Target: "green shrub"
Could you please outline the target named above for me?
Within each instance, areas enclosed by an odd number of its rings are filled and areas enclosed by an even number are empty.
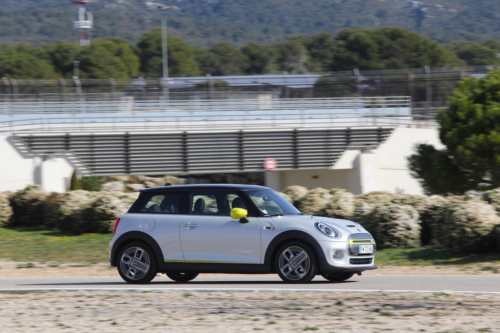
[[[128,210],[129,205],[127,205],[117,197],[104,195],[100,192],[96,199],[87,207],[82,212],[85,217],[84,219],[85,223],[73,226],[73,232],[78,234],[85,233],[108,233],[112,232],[115,221]]]
[[[22,226],[26,227],[35,226],[40,226],[44,224],[43,216],[41,213],[44,208],[45,202],[49,194],[42,189],[41,186],[35,185],[31,185],[22,190],[15,192],[10,198],[10,202],[13,212],[13,217],[11,220],[10,226]]]
[[[108,233],[112,231],[115,220],[127,211],[134,199],[134,196],[125,194],[121,195],[117,195],[106,192],[90,192],[81,190],[79,191],[73,191],[65,193],[60,199],[58,204],[59,208],[54,226],[61,231],[73,234],[92,233]]]
[[[498,214],[500,214],[500,188],[498,189],[491,190],[483,192],[483,195],[482,199],[494,207]]]
[[[81,181],[82,187],[83,190],[90,191],[94,191],[96,192],[101,191],[101,185],[98,178],[96,177],[82,177]]]
[[[396,200],[402,200],[408,196],[410,195],[402,194],[397,194],[389,192],[383,191],[375,191],[366,194],[358,195],[355,197],[357,202],[363,202],[371,204],[375,204],[379,205],[385,203],[390,203]]]
[[[384,204],[377,205],[363,202],[358,202],[352,220],[361,224],[373,235],[377,243],[377,247],[381,249],[388,248],[411,248],[420,246],[420,231],[419,216],[418,212],[415,208],[406,205]]]
[[[80,190],[82,189],[82,185],[80,180],[78,177],[76,170],[74,170],[72,174],[71,180],[70,183],[70,190]]]
[[[442,228],[445,210],[448,204],[448,200],[439,196],[430,196],[432,197],[413,195],[396,195],[390,202],[401,205],[407,205],[411,206],[417,210],[420,216],[419,221],[421,228],[421,241],[422,245],[434,245],[438,244],[437,235],[438,233],[442,232]]]
[[[9,196],[9,194],[5,193],[0,193],[0,227],[3,227],[8,225],[12,216],[13,211],[10,205]]]
[[[309,215],[320,215],[330,201],[332,197],[329,190],[324,189],[320,188],[316,188],[309,191],[305,196],[298,200],[297,204],[297,208],[303,213]]]
[[[454,197],[451,200],[445,212],[444,217],[443,232],[439,233],[439,242],[452,252],[480,252],[492,250],[495,248],[494,240],[498,232],[498,227],[500,224],[500,218],[496,213],[494,207],[482,201],[474,199],[465,201],[460,197]]]
[[[288,186],[281,192],[287,195],[291,198],[294,205],[297,205],[299,200],[308,194],[308,190],[306,187],[300,186]]]
[[[334,218],[346,219],[350,219],[353,215],[355,210],[355,196],[347,190],[337,189],[330,190],[331,198],[319,215]]]

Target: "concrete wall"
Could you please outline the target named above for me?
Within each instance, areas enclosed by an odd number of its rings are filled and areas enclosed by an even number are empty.
[[[414,194],[424,194],[423,190],[418,180],[412,177],[408,168],[408,163],[407,158],[414,153],[414,147],[418,144],[424,143],[432,145],[438,149],[443,149],[444,145],[439,141],[438,129],[396,128],[385,142],[379,146],[376,151],[379,174],[379,185],[380,190],[387,191]]]
[[[35,184],[42,185],[47,191],[64,193],[69,187],[73,168],[64,157],[56,156],[49,159],[45,156],[35,156],[19,152],[12,143],[12,137],[6,136],[0,136],[0,192],[7,191],[15,191],[26,188],[26,186]]]
[[[419,182],[411,176],[407,163],[407,157],[414,153],[414,148],[417,144],[424,143],[430,144],[439,149],[443,148],[438,136],[438,131],[433,129],[396,128],[384,143],[374,150],[362,152],[358,150],[348,150],[344,152],[335,164],[329,170],[310,170],[266,171],[266,185],[276,190],[280,190],[291,185],[301,185],[310,189],[318,187],[329,188],[338,187],[347,189],[355,194],[367,193],[374,191],[386,191],[413,194],[423,194],[423,190]]]
[[[329,188],[337,187],[353,189],[360,191],[360,185],[359,180],[356,176],[356,170],[335,170],[321,169],[319,170],[301,170],[279,171],[266,171],[266,186],[270,187],[276,190],[280,190],[288,186],[295,185],[299,185],[304,186],[310,189],[318,187]]]

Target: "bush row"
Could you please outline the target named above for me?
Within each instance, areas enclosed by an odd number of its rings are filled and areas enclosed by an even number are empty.
[[[307,214],[352,220],[361,224],[373,235],[377,242],[379,248],[411,248],[423,245],[441,245],[453,252],[467,252],[500,251],[500,189],[485,192],[481,197],[457,196],[449,198],[445,198],[438,196],[421,196],[383,192],[375,192],[356,196],[342,189],[334,189],[328,190],[320,188],[309,190],[300,186],[290,186],[283,190],[282,194],[300,210]]]
[[[110,233],[117,218],[126,212],[135,199],[134,195],[126,194],[119,192],[92,192],[81,190],[72,191],[62,194],[45,192],[40,186],[28,186],[28,187],[9,196],[0,196],[0,224],[7,226],[29,227],[42,226],[73,234],[92,233]],[[6,203],[10,203],[10,207],[7,207],[6,213],[1,212]],[[11,214],[7,208],[11,208]]]
[[[346,190],[334,188],[330,190],[319,188],[309,190],[300,186],[290,186],[283,190],[282,195],[305,214],[352,220],[363,225],[375,238],[379,248],[411,248],[423,245],[442,245],[454,252],[476,252],[496,250],[500,252],[500,189],[485,192],[481,197],[456,196],[451,198],[418,196],[385,192],[374,192],[362,195],[354,195]],[[126,212],[135,199],[136,194],[125,194],[121,192],[90,192],[82,190],[71,191],[63,194],[45,192],[38,186],[30,186],[25,189],[14,193],[0,193],[0,226],[42,226],[74,234],[91,233],[111,233],[115,219]]]

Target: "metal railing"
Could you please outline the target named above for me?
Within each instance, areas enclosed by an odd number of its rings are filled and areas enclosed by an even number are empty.
[[[74,101],[67,101],[23,100],[0,99],[0,115],[14,115],[27,114],[40,115],[59,114],[76,114],[125,113],[164,112],[236,112],[234,113],[261,110],[283,111],[300,110],[332,110],[378,108],[411,108],[411,98],[406,96],[337,98],[274,99],[264,96],[260,98],[249,99],[191,100],[174,100],[160,99],[140,100],[130,97],[106,100],[82,99]]]
[[[0,122],[0,133],[60,133],[64,132],[79,133],[120,132],[149,132],[199,130],[279,129],[288,128],[322,128],[375,126],[394,127],[438,127],[434,117],[428,116],[418,116],[391,114],[379,114],[375,112],[366,113],[315,114],[291,115],[268,115],[261,117],[243,117],[224,118],[220,116],[213,116],[201,118],[195,118],[195,116],[175,117],[101,117],[97,119],[92,117],[50,119],[50,118],[25,119],[16,121]]]
[[[419,115],[417,120],[411,113],[411,101],[409,97],[377,97],[370,98],[292,99],[236,100],[174,101],[161,100],[155,101],[130,101],[126,104],[118,103],[87,102],[75,105],[69,112],[65,103],[47,103],[31,108],[18,106],[15,113],[0,115],[0,132],[20,133],[87,132],[142,131],[235,129],[316,127],[388,126],[433,126],[433,116]]]

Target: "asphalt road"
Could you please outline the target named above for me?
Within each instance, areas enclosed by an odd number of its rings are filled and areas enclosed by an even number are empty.
[[[63,278],[0,278],[0,291],[11,290],[57,290],[130,289],[151,289],[209,290],[287,290],[366,291],[420,291],[441,292],[445,291],[462,292],[491,292],[500,293],[500,276],[356,276],[345,282],[337,283],[328,282],[319,276],[309,284],[285,284],[275,275],[202,275],[188,283],[176,283],[165,277],[158,277],[147,285],[136,285],[128,284],[119,278],[85,277]]]

